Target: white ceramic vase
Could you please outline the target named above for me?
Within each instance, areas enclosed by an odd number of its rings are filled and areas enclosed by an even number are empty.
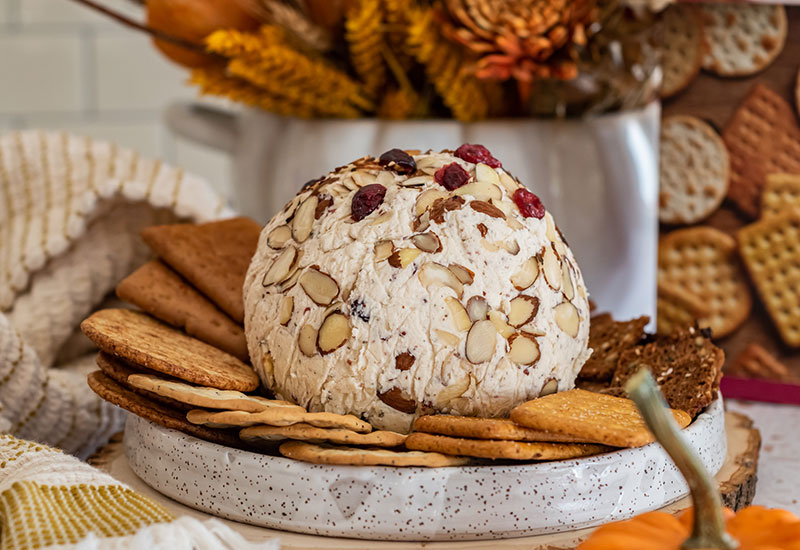
[[[340,120],[300,120],[249,109],[233,114],[194,104],[171,105],[166,116],[172,131],[194,140],[230,152],[233,158],[234,206],[242,213],[264,223],[288,201],[305,182],[366,154],[376,155],[395,147],[410,149],[454,149],[463,143],[479,143],[487,146],[502,164],[538,195],[553,214],[578,259],[592,297],[601,311],[610,311],[621,320],[644,314],[655,318],[656,294],[659,105],[654,103],[642,109],[577,120],[512,119],[465,123],[449,120],[393,121],[374,119]]]

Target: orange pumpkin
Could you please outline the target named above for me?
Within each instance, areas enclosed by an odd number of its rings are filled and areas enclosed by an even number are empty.
[[[667,413],[666,403],[648,370],[644,368],[626,383],[626,389],[636,404],[650,429],[673,460],[689,485],[694,507],[677,516],[662,512],[649,512],[630,519],[602,526],[593,532],[588,539],[578,546],[578,550],[689,550],[693,549],[716,550],[800,550],[800,518],[785,510],[751,506],[735,514],[731,510],[722,508],[717,486],[699,459],[683,439],[672,415]]]
[[[679,550],[682,544],[691,534],[693,523],[693,513],[691,508],[678,516],[662,512],[649,512],[628,520],[610,524],[600,527],[584,542],[578,546],[578,550]],[[730,509],[724,509],[726,532],[739,543],[739,550],[800,550],[800,518],[787,511],[779,509],[769,509],[759,506],[751,506],[735,514]]]
[[[248,11],[242,7],[240,2],[229,0],[147,0],[147,24],[152,28],[201,46],[204,38],[216,30],[221,29],[253,30],[258,27],[259,21]],[[217,61],[214,57],[158,39],[153,39],[154,45],[167,57],[178,64],[191,68],[209,66]]]

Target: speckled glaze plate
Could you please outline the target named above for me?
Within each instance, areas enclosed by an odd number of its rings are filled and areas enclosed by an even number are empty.
[[[130,467],[145,482],[163,494],[186,505],[225,518],[274,529],[329,536],[367,539],[433,541],[508,538],[574,530],[594,526],[662,507],[688,494],[688,487],[659,444],[622,450],[587,458],[535,464],[457,467],[431,469],[316,465],[219,446],[130,416],[126,426],[124,442]],[[707,468],[714,474],[722,467],[726,453],[723,406],[719,398],[683,432],[693,448],[698,452]]]

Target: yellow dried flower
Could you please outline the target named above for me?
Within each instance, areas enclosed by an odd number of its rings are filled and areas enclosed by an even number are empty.
[[[315,114],[313,110],[305,106],[297,104],[286,98],[272,96],[267,92],[243,80],[226,75],[225,70],[219,67],[206,68],[193,70],[188,83],[198,86],[201,94],[224,97],[232,101],[259,108],[285,116],[293,116],[303,118],[311,118]]]
[[[395,56],[400,66],[406,71],[410,69],[413,63],[413,57],[407,53],[406,40],[406,31],[410,22],[408,18],[409,10],[409,4],[408,0],[382,0],[383,6],[385,28],[384,37],[389,49]]]
[[[470,69],[473,60],[465,57],[463,50],[446,39],[441,33],[438,25],[434,18],[434,8],[414,10],[408,32],[408,47],[418,61],[424,65],[427,77],[434,85],[438,93],[455,118],[466,121],[486,118],[489,112],[489,105],[482,83],[474,75]]]
[[[344,36],[349,49],[351,65],[368,91],[375,94],[386,82],[387,71],[382,55],[384,44],[381,13],[381,0],[356,0],[346,14]]]
[[[398,88],[387,91],[383,94],[377,115],[381,118],[394,120],[398,120],[424,116],[425,103],[416,92],[407,88]]]
[[[245,33],[233,30],[216,31],[206,39],[207,50],[230,58],[227,68],[230,74],[246,80],[275,97],[285,97],[296,103],[311,107],[321,116],[335,116],[356,117],[375,109],[361,85],[347,75],[328,64],[323,58],[313,57],[297,51],[288,44],[284,31],[277,26],[265,25],[256,33]]]

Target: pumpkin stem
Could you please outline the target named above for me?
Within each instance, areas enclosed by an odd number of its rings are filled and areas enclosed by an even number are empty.
[[[625,389],[636,404],[646,423],[659,442],[669,455],[689,485],[694,511],[692,535],[681,544],[681,550],[735,550],[740,545],[726,533],[721,501],[716,483],[710,475],[698,457],[687,444],[680,433],[680,429],[672,416],[664,399],[649,370],[644,367],[627,382]]]

